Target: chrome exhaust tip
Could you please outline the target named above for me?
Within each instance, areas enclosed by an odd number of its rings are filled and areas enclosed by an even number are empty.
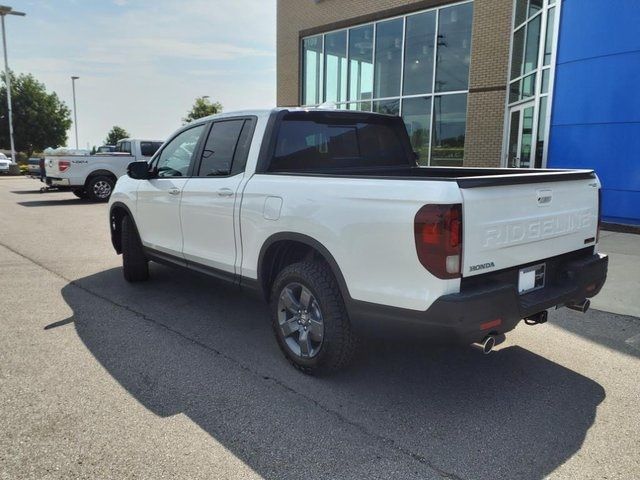
[[[566,305],[567,307],[568,308],[582,313],[586,313],[590,307],[590,301],[589,299],[585,299],[580,302],[575,303]]]
[[[496,337],[493,335],[489,335],[480,342],[474,343],[473,346],[478,349],[481,350],[483,354],[487,355],[491,353],[496,344]]]

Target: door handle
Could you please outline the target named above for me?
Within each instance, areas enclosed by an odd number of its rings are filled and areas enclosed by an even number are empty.
[[[218,196],[223,197],[229,197],[234,195],[234,194],[232,190],[228,188],[223,188],[217,191]]]
[[[168,190],[168,193],[172,195],[176,195],[180,194],[180,189],[176,188],[172,188]]]

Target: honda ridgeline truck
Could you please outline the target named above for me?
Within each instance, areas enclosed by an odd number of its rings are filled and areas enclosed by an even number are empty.
[[[269,303],[272,325],[278,344],[292,364],[307,373],[343,368],[352,356],[357,335],[370,331],[399,332],[459,343],[479,343],[486,352],[522,319],[531,324],[544,323],[548,308],[563,306],[584,311],[605,282],[608,257],[597,250],[600,182],[592,170],[544,170],[419,167],[402,119],[379,114],[319,109],[278,109],[222,114],[198,120],[178,130],[148,162],[131,163],[128,174],[119,178],[110,201],[110,229],[113,246],[123,257],[124,278],[132,283],[149,278],[149,260],[195,270],[260,293]]]

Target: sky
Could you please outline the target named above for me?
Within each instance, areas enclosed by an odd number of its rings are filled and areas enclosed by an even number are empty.
[[[80,77],[76,84],[79,148],[102,144],[112,125],[122,126],[134,137],[163,140],[182,124],[182,120],[198,96],[209,95],[211,100],[221,102],[225,111],[253,108],[267,108],[275,106],[276,85],[275,74],[276,0],[5,0],[16,10],[26,12],[26,17],[8,16],[6,20],[9,67],[17,73],[32,73],[50,92],[54,91],[72,110],[72,74]],[[68,135],[67,145],[76,146],[73,125]]]

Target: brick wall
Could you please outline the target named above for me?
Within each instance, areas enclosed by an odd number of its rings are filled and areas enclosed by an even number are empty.
[[[501,153],[510,37],[512,0],[475,0],[470,75],[470,92],[468,102],[468,115],[465,148],[465,166],[499,166]],[[299,104],[299,59],[300,37],[331,30],[451,3],[450,0],[277,0],[277,102],[279,106],[295,106]]]

